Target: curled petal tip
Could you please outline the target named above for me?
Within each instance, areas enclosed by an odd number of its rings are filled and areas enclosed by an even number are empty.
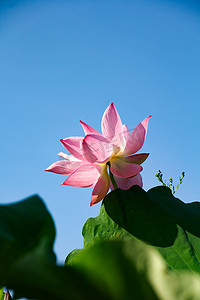
[[[111,104],[109,106],[115,109],[116,109],[114,102],[111,102]]]
[[[91,200],[90,205],[91,208],[94,204]]]
[[[85,135],[93,133],[91,134],[94,134],[100,135],[100,133],[90,126],[84,122],[80,120],[79,121],[81,124],[85,133]]]

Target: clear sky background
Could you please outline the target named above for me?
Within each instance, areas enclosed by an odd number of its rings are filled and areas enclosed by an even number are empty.
[[[0,1],[0,94],[1,184],[0,194],[2,203],[11,203],[36,193],[43,198],[54,219],[57,232],[55,250],[59,262],[63,262],[67,254],[72,250],[83,246],[81,232],[83,224],[89,217],[98,215],[101,203],[90,207],[90,198],[92,190],[73,187],[60,186],[67,176],[44,172],[45,168],[58,159],[57,153],[65,151],[60,142],[60,138],[83,135],[79,118],[100,131],[101,119],[104,111],[111,102],[115,103],[123,122],[131,129],[146,117],[151,115],[147,137],[144,145],[140,152],[149,152],[150,156],[143,165],[144,169],[142,173],[145,190],[160,184],[154,175],[160,168],[166,179],[173,177],[176,183],[183,170],[187,176],[175,196],[186,202],[200,200],[199,184],[200,160],[199,156],[200,142],[200,127],[199,123],[200,107],[200,7],[198,1],[158,1],[130,0],[68,1],[54,0],[16,1]]]

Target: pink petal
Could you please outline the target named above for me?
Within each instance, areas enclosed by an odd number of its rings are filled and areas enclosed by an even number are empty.
[[[67,160],[72,161],[81,161],[72,155],[66,154],[62,152],[58,153],[57,155]]]
[[[68,137],[70,138],[62,139],[60,140],[65,148],[75,157],[81,160],[84,160],[82,150],[82,145],[83,137]]]
[[[100,163],[107,161],[112,155],[113,150],[112,146],[106,138],[101,135],[98,135],[90,134],[85,137],[82,144],[83,152],[85,159],[91,163],[99,162]]]
[[[63,185],[75,186],[82,187],[90,187],[94,185],[98,179],[100,175],[99,171],[92,165],[90,164],[86,164],[82,165],[69,176],[63,183]]]
[[[141,187],[143,186],[142,177],[140,173],[138,174],[134,177],[128,178],[122,178],[115,176],[114,177],[117,184],[118,188],[126,190],[130,188],[134,185],[139,185]],[[113,190],[114,189],[112,183],[111,186],[111,190]]]
[[[124,161],[130,163],[142,164],[147,158],[149,154],[150,153],[140,153],[142,154],[137,154],[126,157],[119,157]]]
[[[85,133],[85,135],[90,134],[96,134],[99,135],[97,134],[102,135],[100,133],[93,128],[87,124],[83,122],[81,120],[78,122],[80,122],[82,126]]]
[[[118,113],[114,104],[115,103],[111,103],[105,111],[103,116],[101,125],[102,131],[103,136],[104,136],[115,145],[121,148],[123,135],[123,129],[121,119]]]
[[[130,137],[128,138],[126,146],[124,150],[123,155],[129,155],[135,153],[139,150],[140,150],[142,146],[143,146],[147,131],[148,124],[149,118],[152,116],[148,116],[150,117],[145,118],[142,122],[138,124],[136,128],[134,129],[130,135]]]
[[[69,162],[71,161],[62,160],[60,161],[58,161],[49,166],[45,171],[47,171],[59,174],[67,175],[73,172],[83,164],[83,162],[79,161]]]
[[[11,300],[12,299],[10,294],[8,290],[7,290],[5,295],[4,296],[4,300]]]
[[[131,133],[130,132],[127,126],[128,125],[123,124],[125,125],[122,125],[123,131],[123,149],[124,149],[126,145]]]
[[[106,169],[105,170],[99,178],[95,186],[94,187],[92,194],[90,206],[91,206],[101,201],[106,195],[109,190],[110,186],[110,181],[109,176]]]
[[[113,174],[119,177],[126,178],[132,177],[136,175],[140,172],[141,172],[143,168],[140,165],[133,163],[126,162],[122,160],[119,158],[114,158],[112,159],[111,160],[111,167],[110,169]]]

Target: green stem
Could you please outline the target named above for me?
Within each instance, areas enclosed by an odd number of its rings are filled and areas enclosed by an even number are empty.
[[[109,173],[110,179],[113,185],[114,189],[117,189],[118,187],[113,175],[110,169],[110,162],[107,162],[107,164],[109,167]]]

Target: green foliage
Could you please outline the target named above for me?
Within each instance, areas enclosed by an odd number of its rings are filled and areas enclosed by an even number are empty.
[[[0,291],[0,300],[4,300],[4,294],[5,296],[4,289],[5,288],[1,288]]]
[[[151,247],[137,240],[123,239],[96,241],[93,245],[86,248],[74,257],[72,265],[74,267],[85,271],[93,283],[104,290],[105,293],[108,294],[110,299],[123,300],[135,299],[140,300],[156,300],[160,299],[164,300],[191,299],[199,299],[200,287],[200,276],[186,272],[173,272],[169,271],[166,264],[157,251]]]
[[[133,186],[129,191],[117,189],[106,196],[101,207],[100,214],[95,218],[90,218],[83,227],[84,249],[76,249],[68,255],[65,266],[56,266],[56,259],[53,250],[55,235],[54,223],[42,200],[37,195],[11,205],[0,205],[0,263],[1,267],[0,284],[14,290],[15,299],[22,297],[45,300],[49,299],[64,300],[98,300],[102,299],[109,300],[127,300],[131,299],[144,300],[198,300],[200,292],[200,236],[200,204],[197,202],[186,204],[173,196],[171,190],[166,187],[156,187],[146,192],[138,186]]]
[[[100,214],[95,218],[89,218],[86,222],[83,227],[82,233],[84,238],[84,247],[86,247],[93,244],[95,240],[108,239],[123,238],[129,236],[130,236],[128,232],[121,227],[118,223],[114,221],[110,218],[105,210],[105,207],[103,203],[100,210]]]
[[[85,278],[84,274],[75,270],[70,267],[65,267],[57,266],[55,256],[52,249],[55,236],[55,231],[53,221],[42,200],[37,195],[16,204],[0,206],[0,263],[1,267],[0,280],[0,284],[9,288],[14,289],[15,293],[15,298],[25,297],[35,299],[42,299],[47,300],[51,299],[62,300],[70,299],[74,300],[95,299],[93,298],[101,299],[102,293],[92,286],[91,282]]]
[[[185,174],[186,173],[182,172],[182,176],[180,177],[179,178],[179,182],[177,186],[176,185],[176,189],[175,186],[173,184],[173,179],[171,178],[169,178],[169,183],[166,182],[166,180],[163,180],[163,175],[161,171],[159,169],[158,173],[155,174],[155,175],[162,184],[164,186],[166,186],[170,188],[173,194],[176,192],[182,183],[183,181],[184,176],[185,178]]]
[[[138,186],[134,186],[128,191],[118,189],[108,194],[104,199],[99,216],[95,218],[90,218],[85,224],[83,228],[84,244],[86,246],[91,245],[95,240],[106,239],[113,239],[114,237],[125,238],[137,238],[157,248],[172,269],[185,269],[200,272],[200,202],[186,204],[173,196],[169,188],[165,187],[159,187],[153,188],[146,192]]]

